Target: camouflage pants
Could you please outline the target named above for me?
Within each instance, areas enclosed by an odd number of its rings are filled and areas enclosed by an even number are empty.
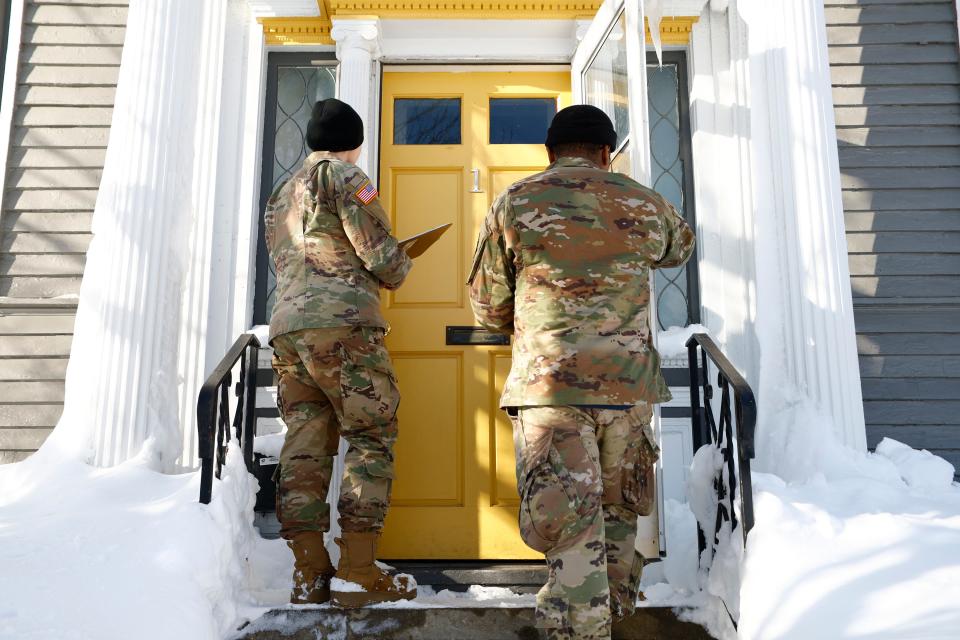
[[[517,457],[517,473],[521,502],[519,519],[521,536],[531,548],[545,553],[550,578],[537,597],[537,626],[546,629],[547,637],[556,640],[609,640],[612,618],[623,618],[634,611],[644,559],[635,549],[637,516],[650,514],[656,496],[653,466],[659,454],[650,425],[652,410],[646,403],[627,410],[581,408],[569,406],[519,408],[511,413]]]
[[[277,493],[277,511],[283,537],[289,539],[295,534],[310,531],[328,531],[330,512],[327,497],[340,437],[348,441],[343,480],[338,501],[339,523],[343,531],[380,531],[388,507],[394,470],[393,449],[397,435],[396,413],[400,398],[389,355],[384,345],[382,329],[360,327],[331,329],[308,329],[278,336],[273,341],[274,352],[273,367],[278,377],[278,406],[288,431],[281,451]]]

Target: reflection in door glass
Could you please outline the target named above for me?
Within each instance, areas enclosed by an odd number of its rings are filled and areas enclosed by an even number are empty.
[[[551,121],[557,110],[557,102],[555,98],[490,98],[490,144],[543,144]]]
[[[399,98],[394,100],[394,145],[437,145],[461,143],[461,98],[426,99],[422,98]]]
[[[622,14],[606,38],[593,61],[588,65],[583,78],[587,104],[594,105],[606,112],[613,122],[617,135],[617,146],[624,141],[629,133],[627,69],[625,34],[625,19]]]
[[[310,151],[307,147],[305,139],[306,128],[315,102],[335,96],[336,66],[279,66],[277,75],[276,122],[274,134],[273,173],[271,177],[271,192],[294,174]],[[268,259],[266,310],[267,321],[272,312],[276,287],[276,278],[273,261]]]
[[[629,177],[632,177],[633,173],[632,158],[630,146],[628,143],[611,159],[611,171],[615,173],[620,173]]]

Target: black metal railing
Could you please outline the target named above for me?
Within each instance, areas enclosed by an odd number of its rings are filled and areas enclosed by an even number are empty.
[[[199,455],[201,462],[201,480],[199,502],[209,505],[212,495],[213,477],[219,478],[226,454],[227,446],[231,438],[231,427],[242,448],[243,455],[248,471],[254,471],[254,452],[253,448],[256,428],[255,410],[259,341],[254,334],[243,334],[236,341],[202,386],[197,400],[197,420],[199,440]],[[230,395],[232,386],[236,401],[231,418]],[[233,382],[233,372],[239,362],[239,372],[235,386]]]
[[[757,415],[756,401],[752,389],[707,334],[694,334],[687,342],[694,449],[698,451],[704,444],[711,444],[719,449],[724,464],[714,479],[717,502],[717,515],[710,542],[713,551],[719,543],[719,533],[728,521],[732,533],[738,526],[737,513],[738,500],[744,546],[754,522],[750,461],[755,455],[754,439]],[[714,417],[714,388],[710,381],[710,362],[716,369],[716,385],[720,389],[719,422]],[[698,523],[699,545],[701,554],[707,547],[707,534]]]

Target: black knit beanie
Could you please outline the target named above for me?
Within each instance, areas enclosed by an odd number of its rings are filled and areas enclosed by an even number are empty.
[[[353,150],[361,146],[364,140],[364,127],[362,119],[352,107],[345,103],[334,98],[319,101],[314,105],[305,136],[307,145],[312,151],[329,151],[333,152]]]
[[[617,141],[617,134],[610,119],[606,113],[599,108],[589,105],[574,105],[560,110],[554,117],[548,130],[545,144],[549,149],[561,144],[595,144],[608,146],[612,151],[616,149]]]

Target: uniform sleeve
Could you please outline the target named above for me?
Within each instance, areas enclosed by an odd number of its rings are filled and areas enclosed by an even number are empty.
[[[505,198],[500,198],[490,210],[479,238],[468,284],[472,308],[478,324],[489,330],[509,334],[513,334],[515,276],[514,264],[512,252],[506,247],[504,231],[504,220]]]
[[[670,203],[664,201],[666,205],[666,211],[662,218],[665,241],[665,250],[662,256],[653,264],[653,268],[663,268],[676,267],[682,265],[692,256],[695,246],[695,234],[689,225]]]
[[[392,234],[388,218],[380,202],[378,194],[367,177],[359,168],[349,167],[341,178],[341,192],[338,198],[338,213],[347,236],[366,269],[376,276],[387,289],[396,289],[403,283],[412,266],[412,260],[399,246],[397,240]]]

